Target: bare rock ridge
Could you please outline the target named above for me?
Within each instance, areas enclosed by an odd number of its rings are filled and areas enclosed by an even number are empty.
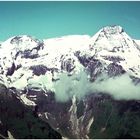
[[[101,76],[100,81],[104,81],[105,78],[112,79],[127,74],[131,80],[133,80],[134,84],[139,84],[140,78],[140,44],[138,40],[133,39],[125,33],[122,27],[118,26],[108,26],[103,28],[93,36],[91,37],[87,35],[71,35],[58,38],[39,40],[27,35],[17,36],[11,38],[1,43],[0,50],[0,83],[6,86],[18,100],[25,105],[33,109],[39,118],[46,122],[55,130],[60,133],[63,137],[70,138],[89,138],[90,129],[96,118],[94,120],[95,110],[99,113],[96,109],[96,103],[95,99],[98,99],[98,102],[106,103],[106,101],[112,102],[110,98],[117,104],[119,103],[113,98],[111,94],[104,96],[103,90],[94,90],[93,86]],[[106,78],[102,77],[104,74]],[[106,89],[104,93],[108,92]],[[135,97],[131,99],[137,99]]]
[[[123,29],[121,26],[108,26],[106,27],[105,27],[102,29],[105,33],[110,34],[120,34],[125,31]]]

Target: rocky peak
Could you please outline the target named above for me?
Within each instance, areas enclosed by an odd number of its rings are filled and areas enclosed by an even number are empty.
[[[118,25],[113,25],[115,26],[107,26],[102,29],[102,30],[104,33],[112,35],[113,34],[120,34],[125,31],[123,29],[122,27]]]
[[[38,43],[39,41],[39,40],[32,37],[33,36],[25,35],[18,35],[20,36],[15,36],[10,39],[10,43],[13,44],[19,44],[20,46],[20,43],[25,42],[23,43],[28,42],[34,42]]]

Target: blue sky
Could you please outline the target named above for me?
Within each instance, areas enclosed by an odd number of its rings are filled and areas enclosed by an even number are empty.
[[[84,1],[80,2],[73,1],[69,2],[64,1],[60,2],[45,1],[41,2],[40,1],[36,2],[32,2],[27,1],[23,2],[18,1],[12,2],[2,2],[1,0],[0,5],[0,40],[5,40],[12,36],[17,35],[21,35],[25,34],[34,36],[41,39],[45,38],[58,37],[71,34],[86,34],[93,35],[100,29],[105,26],[110,25],[121,25],[128,34],[133,38],[140,39],[140,1],[134,2],[130,1],[128,2],[124,2],[120,1],[116,2],[112,1],[107,2],[103,1],[104,2],[96,1],[98,2],[92,1],[88,2]]]

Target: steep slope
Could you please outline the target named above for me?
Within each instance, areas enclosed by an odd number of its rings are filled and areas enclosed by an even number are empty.
[[[22,104],[19,99],[16,98],[16,94],[14,94],[8,89],[3,85],[0,84],[0,138],[8,139],[8,136],[10,139],[16,138],[14,139],[19,138],[26,139],[31,138],[29,139],[49,138],[53,139],[54,138],[61,138],[61,135],[55,131],[50,127],[48,123],[45,123],[37,117],[37,116],[34,112],[34,111],[27,107]],[[9,132],[10,132],[12,136],[13,137],[9,137],[8,131]]]
[[[96,58],[104,61],[107,63],[111,63],[113,62],[123,67],[123,69],[133,76],[139,77],[139,64],[138,62],[140,58],[139,49],[138,45],[136,44],[135,40],[131,39],[123,30],[122,27],[118,26],[113,26],[115,27],[106,27],[101,30],[97,38],[92,47],[92,48],[96,49]],[[138,61],[135,61],[136,60]]]
[[[135,40],[135,42],[136,42],[139,47],[140,45],[140,40]]]
[[[51,127],[61,134],[63,137],[72,138],[87,138],[90,131],[90,128],[94,121],[94,116],[99,111],[95,112],[93,111],[94,105],[92,102],[96,97],[100,97],[101,101],[105,97],[101,94],[106,94],[108,90],[104,90],[105,87],[99,87],[103,90],[95,90],[98,85],[103,85],[102,81],[108,82],[108,80],[127,74],[128,81],[132,81],[133,86],[132,87],[136,92],[137,96],[129,99],[140,99],[139,93],[139,88],[135,88],[135,85],[138,85],[140,80],[140,47],[138,41],[128,36],[120,26],[109,26],[103,28],[92,37],[85,35],[81,35],[65,36],[60,38],[56,38],[43,40],[38,40],[26,35],[13,37],[2,43],[0,49],[1,54],[0,59],[0,82],[6,86],[24,105],[30,106],[35,110],[37,115],[43,120],[49,123]],[[106,101],[109,101],[114,97],[111,93]],[[124,97],[123,99],[128,99]],[[90,95],[91,99],[89,100]]]

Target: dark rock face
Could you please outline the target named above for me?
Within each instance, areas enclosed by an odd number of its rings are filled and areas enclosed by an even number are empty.
[[[112,61],[114,63],[121,62],[119,61],[124,61],[124,59],[118,56],[119,57],[109,56],[104,56],[103,58],[106,60]]]
[[[114,63],[112,63],[108,65],[107,70],[108,74],[110,77],[115,76],[121,75],[125,73],[125,70],[122,68],[123,67],[119,65]]]
[[[75,65],[74,64],[75,60],[71,58],[65,58],[65,56],[62,56],[61,59],[61,70],[66,70],[64,71],[71,72],[73,69],[74,71]]]
[[[54,139],[61,138],[61,133],[63,137],[74,138],[88,138],[87,135],[88,133],[89,138],[113,138],[140,138],[139,127],[140,129],[140,102],[135,100],[127,101],[121,100],[123,101],[117,101],[113,100],[110,96],[103,94],[93,94],[86,96],[83,100],[79,101],[74,99],[69,101],[65,103],[60,103],[55,101],[54,94],[49,92],[46,97],[43,92],[39,92],[28,91],[27,97],[31,99],[30,96],[34,94],[38,96],[35,101],[38,105],[34,108],[26,107],[17,99],[16,94],[17,91],[13,92],[8,90],[5,86],[1,85],[0,104],[0,132],[4,137],[8,138],[8,132],[9,130],[14,138],[50,138]],[[87,131],[89,122],[93,118],[95,120],[90,123],[92,124],[89,131]],[[56,131],[52,130],[55,129]]]
[[[41,41],[37,39],[34,39],[30,36],[26,36],[26,40],[28,43],[26,44],[30,47],[28,47],[24,50],[23,50],[17,47],[21,45],[21,43],[24,43],[23,38],[25,37],[21,36],[17,36],[15,37],[12,39],[11,39],[10,43],[13,44],[15,44],[17,48],[16,50],[18,50],[15,56],[15,61],[19,55],[23,58],[30,59],[34,59],[39,57],[38,52],[39,50],[44,48],[44,43]],[[30,49],[31,43],[32,42],[33,42],[37,45],[34,46],[34,48]]]
[[[92,80],[92,81],[96,79],[102,72],[104,69],[102,64],[99,60],[95,59],[91,59],[87,66],[87,70],[90,74],[90,76]]]
[[[43,65],[37,65],[35,66],[31,66],[30,69],[33,70],[33,73],[38,76],[43,75],[48,71],[50,70],[50,69]]]
[[[28,58],[33,59],[38,57],[38,54],[36,53],[32,54],[32,50],[25,50],[23,54],[22,55],[23,58]]]
[[[101,93],[97,93],[91,94],[79,101],[76,98],[64,103],[58,102],[56,102],[54,93],[47,93],[46,97],[42,90],[42,93],[41,91],[37,93],[29,91],[27,96],[30,100],[34,101],[37,105],[34,110],[35,110],[35,114],[37,114],[41,119],[50,124],[50,126],[58,132],[64,137],[69,138],[125,138],[140,138],[139,128],[140,118],[140,102],[138,101],[133,100],[129,101],[122,100],[118,101],[115,100],[110,96],[106,94]],[[35,100],[30,98],[30,95],[35,95],[33,94],[37,95],[36,99]]]
[[[93,116],[91,108],[88,107],[88,102],[87,104],[86,100],[80,101],[78,101],[74,96],[73,99],[63,103],[55,100],[55,94],[52,92],[44,93],[44,91],[37,91],[30,89],[28,89],[28,93],[26,95],[27,98],[36,103],[36,105],[34,109],[35,114],[44,121],[48,123],[53,129],[60,133],[63,137],[70,138],[88,138],[89,129],[91,124],[93,120]],[[77,105],[82,103],[83,104],[83,108],[81,111],[81,106]],[[35,94],[35,98],[34,96]]]
[[[122,68],[123,67],[116,62],[122,61],[124,60],[118,57],[119,58],[114,57],[116,58],[112,57],[108,58],[107,59],[113,62],[108,65],[107,66],[107,67],[102,64],[102,62],[100,60],[96,59],[93,57],[88,58],[85,56],[81,56],[77,55],[79,60],[82,64],[84,66],[85,66],[90,75],[91,79],[91,81],[93,81],[99,76],[101,75],[99,74],[107,73],[109,77],[116,76],[120,75],[125,73],[125,70]]]
[[[9,69],[8,67],[7,74],[5,75],[9,76],[7,75],[11,76],[14,72],[16,68],[15,64],[13,63],[15,62],[13,62],[11,67]]]
[[[81,108],[77,108],[77,103],[78,105],[79,101],[73,100],[71,101],[70,99],[69,101],[64,103],[58,102],[56,102],[54,96],[53,98],[53,94],[48,94],[48,97],[44,98],[38,98],[38,101],[36,101],[37,105],[37,113],[40,118],[45,121],[49,123],[51,127],[61,134],[63,137],[70,138],[88,138],[89,128],[90,122],[92,123],[93,116],[92,111],[93,110],[88,109],[87,105],[88,104],[84,103],[83,109],[79,115],[77,114],[80,109]],[[82,100],[81,102],[83,102]]]
[[[11,92],[11,90],[9,91],[5,86],[1,85],[0,86],[0,138],[8,138],[8,133],[6,132],[10,131],[13,137],[16,138],[21,138],[25,139],[27,138],[32,139],[38,138],[45,138],[50,139],[48,138],[54,139],[61,138],[61,135],[52,129],[48,124],[49,123],[45,123],[37,117],[36,113],[30,108],[28,108],[21,103],[19,99],[17,99],[16,94]]]
[[[35,59],[33,58],[38,58],[39,57],[38,52],[38,51],[44,47],[44,46],[43,42],[38,42],[37,46],[35,47],[31,50],[26,50],[23,52],[21,52],[21,56],[24,58]]]
[[[86,55],[82,55],[81,56],[80,51],[77,51],[75,54],[75,55],[78,59],[81,64],[85,67],[87,67],[88,63],[94,58],[92,57],[87,57]]]
[[[32,59],[40,57],[39,56],[36,49],[34,49],[30,50],[18,51],[15,56],[15,58],[16,60],[19,55],[23,58],[29,59],[27,58]],[[35,51],[35,52],[34,53],[34,51]]]
[[[140,79],[135,77],[131,76],[131,78],[134,84],[136,85],[140,83]]]
[[[140,102],[138,101],[133,100],[129,101],[122,100],[120,101],[116,101],[109,96],[104,94],[99,94],[97,95],[91,95],[87,98],[89,105],[90,103],[90,108],[92,108],[94,119],[94,121],[90,129],[90,132],[89,137],[94,139],[103,138],[109,139],[118,138],[128,138],[126,139],[133,138],[140,138],[140,132],[139,134],[140,124],[140,110],[139,112],[140,106]]]

